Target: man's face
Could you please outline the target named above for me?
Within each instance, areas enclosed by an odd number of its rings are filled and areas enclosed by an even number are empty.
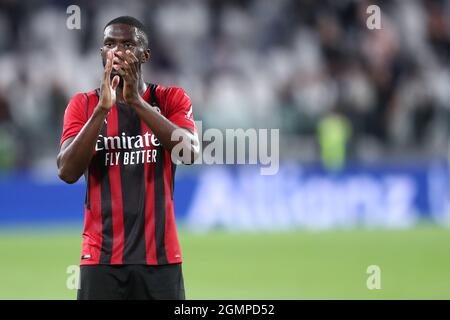
[[[136,27],[124,24],[112,24],[105,29],[104,34],[103,45],[101,49],[101,53],[103,65],[104,67],[106,64],[106,58],[109,51],[117,52],[121,51],[124,55],[126,50],[130,50],[136,57],[139,61],[139,70],[142,63],[147,62],[149,55],[149,51],[140,40],[138,30]],[[111,74],[111,78],[119,74],[113,67]]]

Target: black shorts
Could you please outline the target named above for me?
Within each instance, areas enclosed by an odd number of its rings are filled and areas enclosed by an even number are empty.
[[[80,288],[77,295],[77,300],[123,300],[127,299],[140,300],[185,300],[184,283],[182,272],[181,263],[156,266],[142,265],[88,265],[80,267]]]

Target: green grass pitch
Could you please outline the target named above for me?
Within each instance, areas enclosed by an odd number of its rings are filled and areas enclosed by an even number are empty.
[[[320,232],[300,231],[281,233],[240,233],[218,232],[195,234],[185,231],[179,232],[184,258],[183,268],[187,299],[450,299],[450,230],[436,227],[421,227],[408,230],[378,230],[326,231]],[[78,265],[81,236],[79,230],[46,230],[2,229],[0,233],[0,299],[75,299],[77,292],[66,287],[68,265]],[[366,272],[369,265],[378,265],[381,270],[381,289],[369,290],[365,284],[369,276]]]

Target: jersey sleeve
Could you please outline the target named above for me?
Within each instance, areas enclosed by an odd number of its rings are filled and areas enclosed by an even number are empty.
[[[166,102],[167,113],[166,117],[172,122],[178,126],[184,128],[188,129],[193,132],[197,131],[194,120],[191,100],[184,90],[178,87],[169,87],[167,90]]]
[[[79,93],[73,96],[69,102],[64,115],[63,129],[62,134],[60,141],[60,146],[68,138],[76,135],[80,132],[84,125],[87,121],[87,100],[86,95],[82,93]]]

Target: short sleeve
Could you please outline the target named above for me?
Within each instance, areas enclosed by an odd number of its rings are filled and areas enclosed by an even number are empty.
[[[87,121],[87,99],[86,95],[82,93],[79,93],[74,96],[70,100],[65,112],[64,117],[62,136],[60,142],[60,146],[68,138],[76,135],[80,132],[84,125]]]
[[[169,87],[167,90],[166,103],[166,107],[167,113],[166,117],[172,122],[178,126],[184,128],[188,129],[193,132],[197,131],[194,120],[192,107],[192,103],[189,97],[183,89],[178,87]]]

